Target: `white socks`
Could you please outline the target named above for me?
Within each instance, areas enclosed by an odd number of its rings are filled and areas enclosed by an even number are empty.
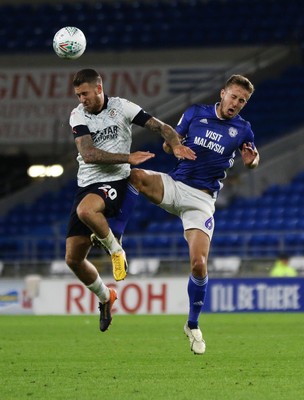
[[[104,284],[100,276],[98,276],[96,280],[91,284],[87,286],[87,288],[97,295],[101,303],[104,303],[108,301],[110,296],[109,288]]]
[[[109,233],[107,237],[103,239],[99,239],[104,246],[108,249],[111,254],[121,252],[123,251],[122,247],[120,245],[110,229]]]

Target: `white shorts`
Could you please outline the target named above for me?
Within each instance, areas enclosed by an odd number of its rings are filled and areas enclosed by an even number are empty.
[[[211,197],[210,195],[200,190],[191,187],[181,182],[173,180],[170,176],[164,173],[160,173],[164,186],[164,196],[162,201],[159,206],[172,214],[179,216],[182,221],[184,230],[193,229],[197,229],[201,230],[207,234],[211,241],[214,229],[214,220],[213,215],[215,211],[215,203],[216,199]]]

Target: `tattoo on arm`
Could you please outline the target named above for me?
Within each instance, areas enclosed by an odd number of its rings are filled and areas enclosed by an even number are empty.
[[[85,135],[81,137],[75,139],[77,148],[83,159],[85,163],[104,164],[117,164],[128,163],[129,158],[129,154],[116,153],[112,153],[96,148],[93,143],[92,139],[90,135]]]
[[[154,132],[161,133],[163,123],[159,120],[154,117],[152,117],[146,122],[145,127]]]
[[[179,138],[177,132],[170,125],[166,124],[154,117],[152,117],[146,122],[145,127],[156,133],[160,133],[166,142],[172,146],[174,146],[178,144],[180,144]]]

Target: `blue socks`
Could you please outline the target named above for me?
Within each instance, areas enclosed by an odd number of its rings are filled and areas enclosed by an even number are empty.
[[[114,235],[118,239],[120,239],[124,233],[126,226],[133,211],[135,207],[138,197],[138,192],[129,182],[128,184],[124,199],[122,203],[121,208],[117,216],[109,218],[108,222],[111,229]]]
[[[198,329],[198,321],[201,310],[203,306],[206,294],[208,282],[208,274],[203,278],[196,278],[192,275],[190,275],[188,283],[189,310],[188,321],[188,325],[190,329]]]

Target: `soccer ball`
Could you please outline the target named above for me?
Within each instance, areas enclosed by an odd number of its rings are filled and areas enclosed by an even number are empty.
[[[84,52],[86,48],[86,38],[84,34],[81,30],[76,27],[64,27],[59,30],[54,36],[53,41],[53,48],[56,54],[61,58],[72,59],[76,59],[80,57]]]

